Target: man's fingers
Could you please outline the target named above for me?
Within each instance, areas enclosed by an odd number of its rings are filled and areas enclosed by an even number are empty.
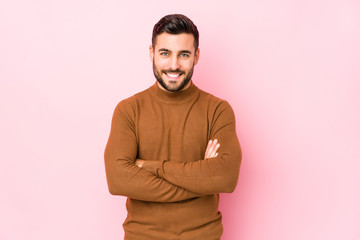
[[[220,145],[218,142],[216,145],[212,147],[211,151],[209,151],[209,157],[215,157],[215,153],[216,154],[218,149],[220,146]]]
[[[143,165],[145,161],[140,159],[138,159],[135,161],[135,165],[140,168],[142,168]]]
[[[214,144],[216,144],[215,141],[214,139],[214,141],[210,140],[207,146],[207,150],[205,156],[205,158],[209,158],[211,157],[211,153],[213,149],[214,145],[215,146]]]
[[[208,156],[210,158],[214,157],[217,149],[217,143],[218,145],[217,140],[216,138],[215,140],[213,140],[212,144],[209,149]]]
[[[205,153],[205,158],[209,158],[206,156],[208,156],[210,145],[211,147],[212,141],[213,140],[209,140]]]
[[[217,151],[220,146],[220,144],[219,144],[217,139],[213,140],[215,141],[210,140],[207,146],[207,148],[205,154],[205,158],[209,158],[216,157],[217,155]]]

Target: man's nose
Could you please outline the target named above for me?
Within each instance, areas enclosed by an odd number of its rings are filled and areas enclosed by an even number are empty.
[[[179,69],[180,65],[179,64],[178,58],[175,56],[174,55],[171,59],[170,68],[173,70]]]

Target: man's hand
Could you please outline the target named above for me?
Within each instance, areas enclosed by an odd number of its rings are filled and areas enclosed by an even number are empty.
[[[207,148],[206,150],[204,159],[211,158],[219,156],[218,155],[217,151],[220,146],[220,144],[216,138],[213,142],[211,139],[208,143]]]
[[[145,160],[137,159],[136,158],[135,164],[137,167],[142,168],[143,164],[144,164]]]

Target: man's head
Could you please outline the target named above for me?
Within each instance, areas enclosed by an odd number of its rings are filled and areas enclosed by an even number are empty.
[[[185,89],[190,86],[190,82],[193,72],[194,65],[197,63],[199,56],[199,34],[197,28],[191,20],[185,16],[180,14],[174,14],[163,17],[154,27],[152,38],[152,44],[150,47],[150,56],[153,63],[153,70],[160,87],[168,91],[175,92]]]

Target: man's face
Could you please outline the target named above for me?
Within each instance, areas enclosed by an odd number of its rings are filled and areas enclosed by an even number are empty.
[[[194,38],[192,34],[185,33],[177,34],[170,34],[165,32],[157,35],[155,46],[150,46],[150,57],[153,62],[153,68],[154,74],[158,82],[158,86],[163,89],[168,91],[175,92],[188,88],[190,85],[190,81],[193,73],[194,65],[196,65],[199,57],[199,48],[195,52],[194,43]]]

